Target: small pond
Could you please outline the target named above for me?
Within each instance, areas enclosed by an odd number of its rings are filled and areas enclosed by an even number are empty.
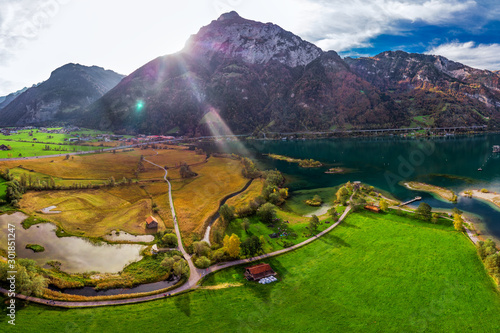
[[[56,226],[50,223],[46,223],[32,226],[28,229],[24,229],[21,224],[27,217],[24,213],[17,212],[10,215],[5,214],[0,216],[0,248],[6,249],[7,241],[7,232],[8,224],[15,225],[16,241],[16,253],[18,258],[26,258],[33,259],[39,264],[43,266],[48,260],[56,260],[62,263],[61,269],[66,272],[71,273],[94,271],[105,273],[116,273],[120,271],[128,264],[142,259],[141,252],[146,246],[135,244],[109,244],[104,242],[96,243],[80,237],[56,237]],[[36,253],[29,249],[24,248],[29,243],[42,245],[46,251]]]

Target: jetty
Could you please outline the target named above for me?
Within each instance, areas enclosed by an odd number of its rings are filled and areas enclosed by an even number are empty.
[[[423,198],[419,196],[415,197],[415,198],[408,201],[400,204],[399,206],[404,206],[414,202],[419,201]]]

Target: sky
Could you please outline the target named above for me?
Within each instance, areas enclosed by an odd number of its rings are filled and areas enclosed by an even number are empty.
[[[181,50],[189,36],[224,13],[235,9],[244,18],[265,22],[272,22],[325,50],[334,50],[344,57],[372,56],[384,51],[391,50],[432,54],[438,54],[473,67],[500,71],[500,4],[495,0],[255,0],[144,0],[140,1],[116,0],[0,0],[0,96],[48,79],[53,70],[69,62],[103,67],[127,75],[154,58]]]

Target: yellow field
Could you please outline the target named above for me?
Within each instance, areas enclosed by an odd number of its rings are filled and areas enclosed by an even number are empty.
[[[25,193],[20,203],[22,209],[30,214],[36,214],[54,222],[70,234],[92,237],[99,237],[118,229],[134,234],[144,234],[152,232],[144,227],[147,216],[152,215],[152,203],[146,194],[139,186],[134,185],[106,190],[101,189],[97,190],[51,191]],[[42,214],[40,210],[50,206],[56,206],[55,211],[62,211],[58,214]],[[159,230],[165,229],[160,220]],[[140,191],[144,192],[142,196]]]
[[[56,184],[67,185],[74,183],[101,183],[113,176],[118,183],[124,178],[135,179],[134,173],[141,156],[159,165],[169,167],[168,175],[173,187],[173,197],[181,231],[187,244],[191,244],[191,237],[194,233],[201,235],[204,230],[204,224],[210,216],[218,210],[219,204],[224,197],[241,189],[247,181],[241,174],[241,165],[239,161],[225,158],[211,158],[207,161],[205,156],[182,148],[177,149],[143,150],[139,149],[129,152],[107,153],[73,156],[66,160],[64,156],[53,158],[0,162],[0,168],[10,168],[18,178],[23,173],[42,179],[53,177]],[[168,194],[168,185],[163,181],[164,171],[144,161],[145,172],[139,174],[139,183],[88,190],[27,192],[19,204],[27,213],[41,215],[41,209],[51,206],[58,206],[54,210],[63,212],[59,214],[43,214],[44,218],[54,221],[68,233],[91,237],[98,237],[117,229],[134,234],[145,234],[145,218],[152,213],[153,202],[158,206],[158,216],[163,222],[158,229],[173,228],[173,223]],[[262,182],[257,179],[244,193],[233,199],[236,205],[242,205],[260,194]],[[181,162],[187,162],[198,176],[190,179],[181,179],[178,167]]]
[[[241,175],[241,166],[240,161],[223,158],[212,158],[206,163],[191,168],[200,175],[194,179],[186,180],[179,180],[173,181],[173,198],[180,229],[184,240],[188,246],[191,242],[191,236],[196,233],[201,236],[204,231],[204,224],[207,219],[218,210],[219,204],[221,199],[230,194],[236,192],[242,188],[248,180]]]
[[[12,168],[18,166],[37,172],[56,177],[74,179],[107,179],[113,176],[117,181],[124,177],[129,178],[134,178],[134,171],[140,158],[141,152],[137,149],[136,151],[123,153],[105,153],[85,155],[75,155],[66,160],[65,156],[52,158],[44,158],[28,160],[14,161],[0,161],[0,168]]]
[[[245,191],[234,197],[226,201],[229,206],[233,206],[237,209],[242,207],[246,207],[252,200],[261,195],[264,184],[264,180],[260,179],[255,179],[249,187]]]

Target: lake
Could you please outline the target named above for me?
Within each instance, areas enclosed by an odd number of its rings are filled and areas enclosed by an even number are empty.
[[[310,213],[317,208],[307,206],[302,202],[317,193],[326,201],[332,199],[335,192],[335,187],[348,181],[360,181],[390,193],[398,200],[405,201],[418,195],[435,209],[448,210],[456,207],[483,220],[476,225],[483,233],[493,237],[500,243],[500,210],[490,204],[474,199],[460,197],[457,204],[442,201],[429,194],[410,190],[398,184],[401,180],[413,180],[449,188],[458,193],[465,189],[477,189],[486,188],[493,191],[500,191],[500,154],[492,154],[492,146],[500,144],[500,134],[487,134],[472,136],[449,136],[426,139],[396,136],[367,138],[350,138],[284,141],[280,140],[252,140],[240,142],[220,142],[199,144],[209,152],[219,152],[238,153],[254,158],[261,169],[278,169],[285,175],[291,196],[285,208],[303,215]],[[300,168],[298,164],[272,159],[264,154],[277,154],[302,159],[312,159],[325,163],[322,168]],[[324,174],[330,167],[340,167],[349,169],[350,173],[340,174]]]

